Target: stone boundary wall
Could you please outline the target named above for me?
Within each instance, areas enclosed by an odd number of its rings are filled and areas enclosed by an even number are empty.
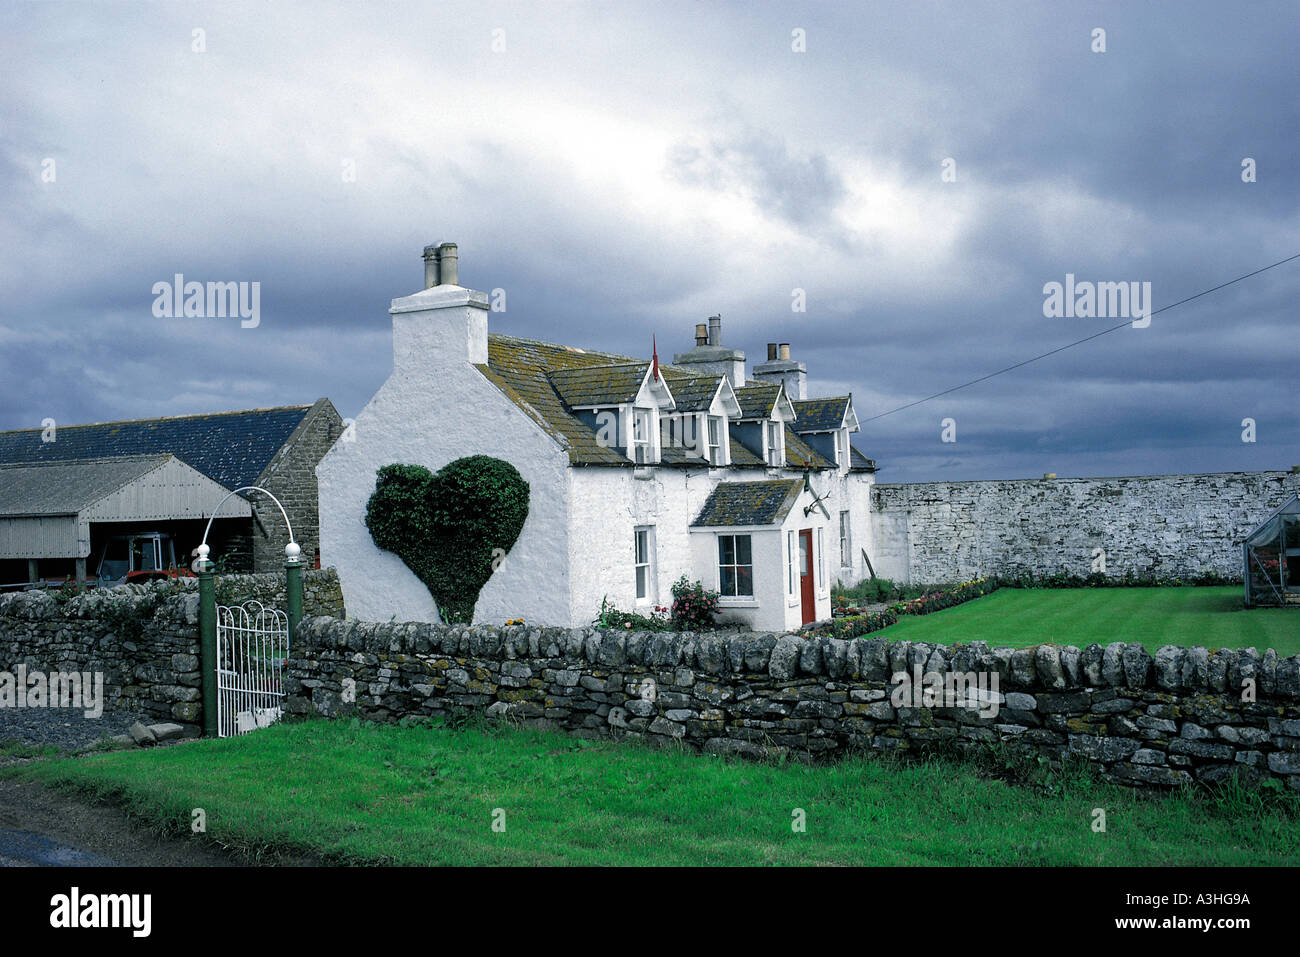
[[[1000,742],[1008,749],[1057,761],[1074,754],[1098,765],[1108,779],[1128,785],[1166,787],[1219,780],[1237,770],[1251,783],[1273,775],[1300,791],[1300,655],[1280,660],[1274,651],[1161,648],[1153,658],[1141,645],[991,649],[983,642],[949,647],[865,638],[848,640],[772,634],[725,636],[551,628],[372,623],[316,618],[301,622],[285,679],[286,711],[297,714],[352,715],[387,721],[444,714],[461,709],[562,729],[583,737],[624,736],[679,743],[716,755],[835,754],[849,750],[910,751],[946,742],[963,751]],[[981,672],[998,675],[997,715],[981,717],[982,703],[950,708],[894,707],[889,676],[916,668],[925,672]],[[1258,701],[1243,701],[1240,689],[1244,678],[1256,680]]]
[[[931,583],[1023,570],[1046,574],[1064,571],[1085,577],[1093,571],[1094,548],[1105,549],[1107,574],[1187,577],[1205,568],[1238,579],[1241,574],[1240,541],[1300,487],[1300,472],[1269,471],[1188,475],[888,484],[876,483],[871,487],[872,561],[878,575],[900,581]]]
[[[200,733],[202,713],[197,578],[97,589],[66,599],[45,589],[0,594],[0,670],[14,675],[19,664],[25,665],[28,672],[104,672],[104,710],[134,710],[160,721],[174,721],[183,725],[188,736]],[[218,577],[218,601],[225,594],[242,601],[252,597],[274,607],[284,608],[284,576],[283,572],[260,575],[227,575]],[[343,603],[337,575],[331,570],[304,572],[304,614],[343,614]]]

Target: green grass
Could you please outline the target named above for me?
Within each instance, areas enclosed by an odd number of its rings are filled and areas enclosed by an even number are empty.
[[[62,753],[60,749],[54,746],[44,745],[33,745],[14,739],[2,739],[0,743],[0,758],[21,758],[19,759],[53,757]]]
[[[1002,589],[984,597],[930,615],[902,617],[897,623],[871,635],[896,640],[936,642],[947,644],[984,640],[994,647],[1026,647],[1046,643],[1084,647],[1095,642],[1103,645],[1116,641],[1141,643],[1152,653],[1165,644],[1214,648],[1256,647],[1261,653],[1271,646],[1283,657],[1300,653],[1300,608],[1243,608],[1241,587],[1155,587],[1151,588]]]
[[[1051,776],[1044,787],[1028,787],[974,775],[971,765],[935,757],[912,765],[866,755],[827,765],[735,761],[623,742],[587,742],[557,733],[495,726],[399,727],[320,719],[279,725],[238,738],[35,763],[3,771],[120,799],[127,810],[157,830],[189,835],[192,808],[205,808],[209,838],[256,855],[268,850],[307,852],[340,862],[410,864],[899,865],[1045,864],[1050,865],[1300,865],[1300,801],[1293,795],[1232,790],[1216,797],[1191,791],[1154,799],[1100,782],[1079,771]],[[1108,814],[1105,834],[1090,829],[1097,806]],[[806,833],[793,831],[795,808],[806,812]],[[491,828],[497,808],[504,812],[505,832]]]

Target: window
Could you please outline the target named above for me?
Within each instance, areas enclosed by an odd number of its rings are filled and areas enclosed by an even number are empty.
[[[849,568],[853,567],[851,539],[851,524],[849,511],[844,510],[840,512],[840,562],[842,567]]]
[[[722,448],[722,437],[723,425],[721,417],[715,416],[707,416],[708,458],[711,465],[718,466],[723,465]]]
[[[780,422],[765,422],[766,438],[766,457],[768,466],[780,467],[784,464],[783,441],[783,430]]]
[[[840,467],[846,467],[850,464],[849,457],[849,442],[847,430],[842,429],[836,431],[835,435],[836,439],[837,463]]]
[[[649,410],[633,408],[633,419],[631,459],[638,464],[644,464],[649,462],[651,458],[650,449],[650,414]]]
[[[719,549],[719,591],[722,597],[753,597],[753,568],[750,535],[720,535],[718,539]]]
[[[787,564],[788,592],[791,596],[795,594],[794,533],[793,531],[787,531]]]
[[[823,528],[819,526],[816,531],[817,559],[817,580],[819,587],[824,587],[826,580],[824,568]]]
[[[634,530],[634,558],[636,589],[636,598],[638,602],[651,602],[654,586],[653,563],[653,539],[651,527],[641,527]]]

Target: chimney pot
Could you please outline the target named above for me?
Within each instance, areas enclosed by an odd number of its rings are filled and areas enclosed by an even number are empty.
[[[695,329],[695,338],[697,346],[703,346],[707,344],[709,339],[708,328],[705,323],[697,323]]]
[[[443,243],[438,247],[439,269],[439,285],[458,285],[458,246],[454,243]]]
[[[431,288],[439,285],[438,245],[428,245],[424,247],[423,258],[425,265],[425,288]]]
[[[775,343],[767,343],[767,359],[770,361],[776,360],[778,355],[778,345]]]
[[[779,350],[778,355],[781,360],[790,360],[790,346],[787,342],[779,345]]]
[[[721,346],[721,316],[720,315],[710,316],[708,320],[708,344],[712,346]]]

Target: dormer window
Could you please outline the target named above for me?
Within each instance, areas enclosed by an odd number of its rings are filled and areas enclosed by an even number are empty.
[[[847,468],[850,464],[849,434],[847,429],[840,429],[835,432],[835,442],[837,461],[837,465],[841,468]]]
[[[769,467],[782,467],[784,463],[784,430],[782,422],[769,421],[764,424],[766,438],[765,442],[766,462]]]
[[[708,461],[714,466],[720,466],[724,464],[722,443],[724,430],[722,416],[707,416]]]
[[[633,408],[632,413],[632,431],[629,456],[636,464],[647,464],[652,461],[651,446],[651,411],[647,409]]]

